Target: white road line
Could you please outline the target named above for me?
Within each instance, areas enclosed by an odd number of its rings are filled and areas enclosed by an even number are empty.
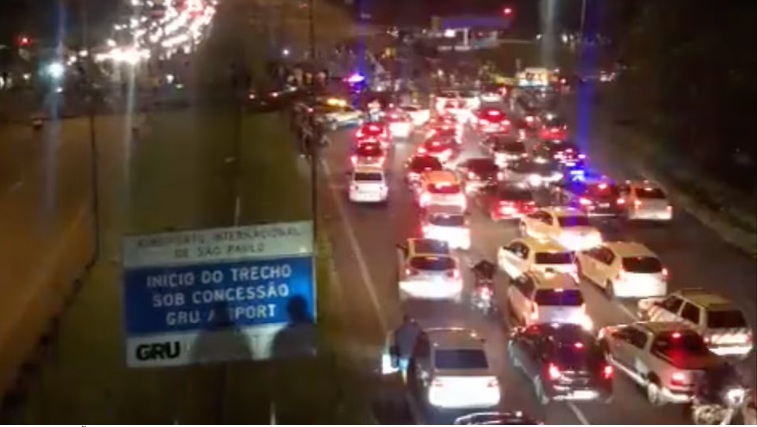
[[[635,321],[638,320],[638,316],[622,303],[616,303],[615,305],[619,308],[621,312],[622,312],[626,315],[631,319]]]
[[[368,291],[371,302],[375,311],[383,334],[387,333],[388,329],[380,302],[375,290],[376,286],[372,279],[367,266],[364,255],[361,249],[352,224],[349,218],[344,202],[336,188],[330,187],[330,190],[340,216],[342,219],[342,224],[356,258],[361,278]],[[327,175],[327,181],[330,183],[331,170],[325,161],[321,160],[322,169]]]
[[[234,225],[237,226],[239,225],[241,214],[241,196],[237,196],[235,200],[234,217]]]
[[[572,402],[568,402],[567,404],[568,408],[572,411],[581,424],[586,425],[591,425],[591,424],[581,410]]]

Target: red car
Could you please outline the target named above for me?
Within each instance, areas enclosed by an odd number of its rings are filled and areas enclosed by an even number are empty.
[[[557,117],[547,115],[542,121],[542,126],[539,131],[539,139],[544,140],[562,141],[567,139],[568,135],[568,128],[566,123]]]
[[[430,139],[421,144],[417,151],[417,154],[431,156],[436,158],[443,164],[455,157],[459,153],[457,144],[454,140],[448,139]]]
[[[391,142],[391,135],[387,126],[383,123],[373,123],[365,124],[359,127],[355,135],[356,140],[359,144],[362,141],[379,140],[385,149]]]
[[[520,218],[535,211],[537,207],[533,192],[529,189],[524,187],[513,185],[504,185],[497,188],[493,188],[479,199],[483,209],[488,213],[491,219],[495,222]]]
[[[504,112],[497,108],[484,108],[479,110],[471,117],[471,124],[473,128],[480,132],[487,133],[504,133],[509,132],[511,123]]]

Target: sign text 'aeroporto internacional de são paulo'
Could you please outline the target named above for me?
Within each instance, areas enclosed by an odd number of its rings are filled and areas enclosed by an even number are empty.
[[[127,237],[124,242],[123,265],[124,308],[127,360],[128,367],[149,367],[172,366],[240,360],[262,360],[275,357],[276,340],[294,324],[306,318],[311,328],[315,320],[315,296],[312,221],[223,228]]]

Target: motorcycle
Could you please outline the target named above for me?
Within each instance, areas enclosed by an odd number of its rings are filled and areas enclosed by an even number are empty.
[[[705,400],[701,400],[695,397],[692,402],[691,409],[692,423],[695,425],[730,425],[735,415],[740,412],[745,402],[746,390],[741,387],[734,387],[727,391],[722,402],[710,402]]]
[[[492,315],[496,310],[496,304],[494,300],[494,276],[496,272],[496,266],[488,261],[484,260],[475,264],[471,264],[470,267],[474,275],[474,288],[471,297],[471,304],[473,309],[480,311],[487,316]]]

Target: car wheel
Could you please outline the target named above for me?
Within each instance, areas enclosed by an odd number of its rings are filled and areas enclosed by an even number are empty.
[[[540,404],[544,406],[549,404],[551,399],[546,393],[544,389],[543,383],[541,377],[536,377],[534,381],[534,388],[536,396]]]
[[[657,407],[661,406],[665,403],[662,397],[662,393],[661,389],[656,380],[651,380],[646,387],[646,393],[649,403],[653,406]]]

